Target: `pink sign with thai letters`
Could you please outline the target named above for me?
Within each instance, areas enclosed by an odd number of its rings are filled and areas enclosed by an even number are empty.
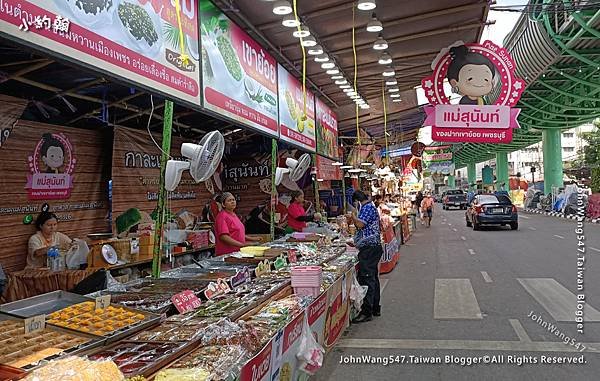
[[[427,115],[424,125],[432,125],[432,139],[436,141],[451,142],[508,143],[512,141],[512,130],[520,127],[517,120],[520,110],[513,107],[517,104],[526,85],[524,81],[518,78],[515,73],[516,66],[508,51],[488,40],[481,44],[464,44],[461,40],[457,42],[440,52],[432,64],[433,75],[422,79],[422,86],[431,105],[424,108]],[[452,88],[452,92],[462,96],[457,104],[452,104],[443,89],[446,79]],[[492,93],[498,96],[493,104],[487,104]]]

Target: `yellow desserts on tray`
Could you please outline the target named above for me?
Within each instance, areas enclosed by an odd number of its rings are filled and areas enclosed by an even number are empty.
[[[119,370],[115,363],[111,361],[91,361],[83,358],[75,357],[68,357],[63,359],[52,361],[40,368],[36,369],[23,380],[28,381],[35,381],[39,380],[50,381],[119,381],[124,380],[124,376]]]
[[[96,335],[103,336],[125,327],[136,324],[144,320],[147,316],[121,307],[109,306],[103,309],[95,309],[95,302],[83,302],[52,313],[48,317],[48,323],[75,330]]]

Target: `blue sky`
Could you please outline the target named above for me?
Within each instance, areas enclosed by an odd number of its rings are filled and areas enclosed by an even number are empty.
[[[496,24],[486,27],[482,35],[482,40],[490,40],[500,45],[501,45],[505,37],[513,28],[521,14],[518,12],[506,12],[490,11],[488,15],[488,21],[495,20]],[[524,5],[528,3],[528,0],[497,0],[497,6],[520,5]]]

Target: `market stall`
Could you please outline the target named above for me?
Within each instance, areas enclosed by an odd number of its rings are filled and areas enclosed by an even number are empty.
[[[354,277],[355,255],[347,252],[344,244],[331,244],[332,237],[306,235],[288,237],[265,245],[261,251],[237,253],[231,256],[239,260],[235,263],[224,258],[207,259],[199,263],[163,272],[160,279],[145,278],[124,284],[110,283],[106,290],[86,296],[81,296],[60,291],[0,305],[0,321],[8,326],[0,335],[0,340],[14,343],[16,331],[34,322],[34,327],[27,334],[37,346],[18,351],[9,348],[0,352],[0,365],[17,373],[30,372],[30,377],[44,375],[46,381],[58,380],[67,372],[77,372],[89,366],[95,369],[97,379],[119,380],[127,377],[135,379],[178,380],[185,375],[195,380],[222,380],[236,376],[243,380],[266,380],[278,374],[282,377],[306,377],[318,369],[323,352],[333,346],[349,323],[351,311],[351,288]],[[295,276],[304,269],[319,269],[318,288],[309,292]],[[269,250],[278,251],[279,257],[263,256]],[[257,267],[254,260],[257,255],[263,260]],[[0,370],[0,379],[8,379]]]

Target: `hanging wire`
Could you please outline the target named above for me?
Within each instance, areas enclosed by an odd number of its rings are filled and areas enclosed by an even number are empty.
[[[175,0],[175,4],[177,20],[178,24],[179,32],[179,37],[181,49],[181,53],[180,57],[184,65],[188,64],[189,57],[186,53],[185,44],[185,40],[182,26],[181,17],[181,9],[180,0]]]
[[[306,97],[307,99],[306,90],[306,52],[305,48],[303,44],[303,38],[300,33],[300,42],[302,53],[302,80],[303,102],[303,110],[302,121],[306,120],[307,116],[307,104]],[[297,0],[293,0],[294,14],[298,32],[301,33],[301,25],[299,21],[297,10]]]
[[[385,84],[383,80],[382,81],[382,101],[383,105],[384,127],[385,143],[386,155],[386,165],[390,165],[389,152],[388,138],[387,125],[387,111],[386,107],[385,88]]]
[[[352,44],[354,64],[354,92],[357,93],[357,55],[356,51],[355,30],[355,11],[356,5],[352,7],[353,11],[352,35]],[[360,154],[361,136],[359,126],[359,107],[356,103],[355,112],[356,116],[356,120],[357,140],[359,148],[359,152]]]

